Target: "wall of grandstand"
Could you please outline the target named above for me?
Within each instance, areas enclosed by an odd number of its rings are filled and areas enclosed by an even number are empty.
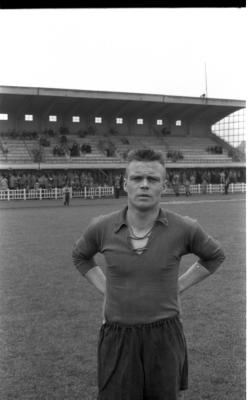
[[[196,121],[192,120],[193,121],[189,121],[188,126],[188,133],[190,136],[197,137],[207,137],[211,131],[211,126],[208,124],[204,123],[200,121]]]
[[[125,162],[107,162],[103,164],[87,163],[49,163],[30,163],[32,164],[24,163],[12,163],[4,164],[0,162],[0,171],[4,171],[16,169],[17,170],[37,170],[35,171],[55,170],[59,169],[64,170],[83,169],[82,170],[88,169],[97,170],[102,170],[107,172],[111,170],[117,170],[121,169],[125,170],[127,163]],[[180,169],[187,168],[191,169],[198,168],[204,169],[209,168],[241,168],[245,169],[244,163],[235,163],[230,164],[218,163],[189,163],[185,164],[181,163],[167,163],[167,169]]]
[[[102,115],[100,111],[96,110],[94,114],[84,114],[80,111],[75,110],[75,112],[55,114],[51,110],[51,115],[57,115],[57,121],[49,122],[49,114],[47,109],[45,113],[40,114],[36,114],[27,108],[24,112],[23,108],[18,114],[8,113],[8,120],[0,121],[0,132],[17,131],[34,131],[41,132],[50,129],[57,131],[62,127],[67,127],[70,132],[75,133],[80,130],[85,131],[91,128],[92,132],[97,135],[102,135],[115,129],[119,135],[130,135],[141,136],[154,134],[155,129],[161,133],[165,128],[169,135],[178,137],[183,136],[204,136],[211,132],[211,126],[206,122],[193,119],[185,119],[178,116],[178,120],[181,120],[181,126],[176,126],[176,120],[168,115],[145,116],[142,112],[134,115],[120,113],[121,115],[112,114]],[[33,121],[25,121],[25,114],[29,114],[33,115]],[[80,118],[80,122],[72,122],[72,117],[76,115]],[[123,118],[123,124],[117,124],[115,119],[119,117]],[[95,123],[95,117],[102,117],[102,123]],[[157,119],[162,119],[163,125],[159,126],[155,123]],[[138,118],[143,119],[143,124],[138,124],[137,121]]]

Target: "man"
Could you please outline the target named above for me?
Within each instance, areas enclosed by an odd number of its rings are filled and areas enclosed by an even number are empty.
[[[71,197],[72,197],[72,188],[66,183],[63,189],[62,188],[62,192],[63,198],[64,206],[69,206]]]
[[[228,195],[228,191],[230,183],[231,183],[230,175],[231,174],[227,171],[225,175],[224,186],[224,194],[227,195]]]
[[[114,196],[117,200],[119,198],[121,186],[120,183],[120,176],[116,175],[118,176],[115,176],[114,181]]]
[[[104,321],[100,331],[98,353],[98,400],[177,400],[183,398],[182,391],[187,389],[187,350],[180,317],[179,295],[193,285],[201,281],[215,271],[224,260],[224,254],[218,242],[208,235],[198,223],[194,220],[160,208],[160,198],[164,188],[165,174],[164,161],[162,155],[150,149],[131,151],[128,157],[128,164],[124,181],[124,188],[128,196],[127,206],[123,210],[95,218],[74,246],[73,253],[73,262],[84,277],[104,295]],[[179,263],[182,256],[189,253],[195,253],[199,258],[178,280]],[[93,257],[98,251],[106,257],[106,277],[100,267],[95,264]]]
[[[7,142],[3,142],[2,145],[2,151],[5,156],[6,161],[7,160],[8,152],[9,152]]]
[[[179,196],[180,194],[180,178],[178,173],[174,173],[173,176],[172,181],[172,185],[174,190],[174,194],[175,192],[176,196]]]

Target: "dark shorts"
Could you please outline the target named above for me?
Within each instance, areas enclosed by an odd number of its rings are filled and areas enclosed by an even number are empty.
[[[66,191],[65,196],[65,203],[69,203],[70,199],[70,193],[67,193]]]
[[[98,347],[98,400],[177,400],[179,391],[188,389],[188,373],[187,352],[186,343],[181,322],[178,317],[174,317],[147,324],[127,325],[111,322],[107,322],[103,324],[100,331]]]

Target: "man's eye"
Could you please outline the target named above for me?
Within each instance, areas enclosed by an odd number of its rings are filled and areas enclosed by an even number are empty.
[[[158,178],[150,177],[147,179],[152,182],[156,182],[160,180]]]

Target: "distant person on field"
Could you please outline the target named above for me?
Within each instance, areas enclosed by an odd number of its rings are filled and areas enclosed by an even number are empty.
[[[220,173],[220,183],[223,184],[224,184],[225,180],[225,172],[222,170]]]
[[[116,176],[114,179],[114,196],[117,200],[119,198],[120,192],[121,187],[120,176]]]
[[[224,182],[224,194],[227,195],[228,193],[229,186],[231,182],[230,175],[228,172],[226,172]]]
[[[70,204],[70,200],[72,197],[72,189],[66,182],[66,184],[62,190],[64,206],[69,206]]]
[[[185,192],[186,196],[190,196],[191,195],[190,188],[190,180],[186,177],[184,181]]]
[[[224,260],[224,253],[219,243],[205,231],[201,225],[194,219],[186,217],[160,207],[161,196],[165,186],[165,168],[162,154],[149,149],[140,149],[129,153],[123,189],[127,192],[127,205],[121,210],[94,218],[74,246],[72,255],[74,264],[82,275],[103,294],[103,321],[100,331],[98,346],[98,400],[177,400],[183,398],[183,392],[188,386],[188,372],[187,349],[181,318],[180,297],[182,293],[212,274]],[[190,253],[196,254],[197,260],[184,274],[178,277],[181,257]],[[94,260],[94,256],[98,253],[102,253],[106,261],[105,274]]]
[[[180,178],[178,173],[174,173],[172,180],[172,184],[175,195],[178,196],[180,195]]]

